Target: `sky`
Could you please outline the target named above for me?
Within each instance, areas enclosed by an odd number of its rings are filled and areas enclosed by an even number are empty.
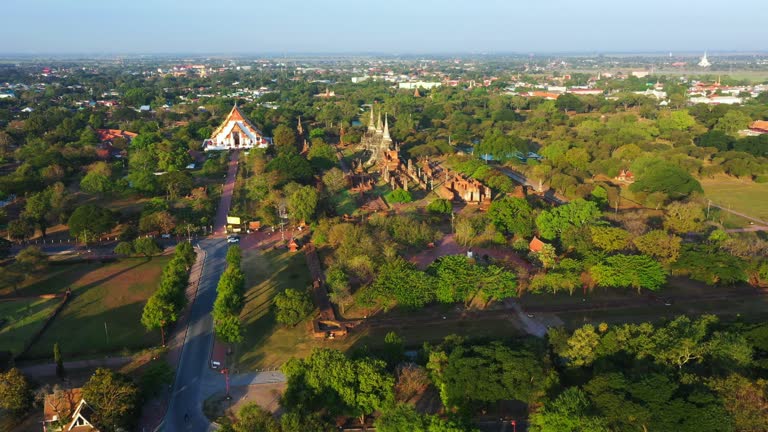
[[[587,53],[642,52],[763,51],[768,50],[768,25],[764,25],[768,10],[765,0],[731,0],[727,2],[708,0],[647,0],[634,2],[609,0],[389,0],[101,0],[0,0],[0,54],[130,54],[171,53],[230,54],[354,53],[403,54],[478,53],[524,53],[571,52]]]

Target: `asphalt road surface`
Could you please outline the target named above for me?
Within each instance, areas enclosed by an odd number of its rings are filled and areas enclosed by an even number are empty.
[[[212,309],[216,294],[216,286],[226,266],[225,258],[228,245],[224,237],[226,218],[230,206],[237,168],[237,154],[233,152],[216,217],[215,236],[201,241],[197,244],[206,251],[206,258],[203,267],[197,295],[191,307],[188,328],[177,370],[172,395],[161,430],[168,432],[192,431],[197,432],[213,430],[212,426],[202,412],[203,395],[202,390],[204,378],[208,373],[208,363],[213,342]]]

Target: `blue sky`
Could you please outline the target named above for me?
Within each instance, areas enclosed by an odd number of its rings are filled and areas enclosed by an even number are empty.
[[[386,53],[521,52],[656,52],[751,51],[768,49],[768,26],[764,24],[768,9],[763,0],[733,0],[726,2],[710,0],[649,0],[634,2],[610,0],[473,0],[469,1],[449,0],[223,0],[1,0],[0,8],[0,53],[248,53],[346,53],[369,52]]]

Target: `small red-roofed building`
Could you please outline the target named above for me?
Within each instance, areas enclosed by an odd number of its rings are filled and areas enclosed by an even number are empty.
[[[534,237],[531,241],[530,240],[529,247],[530,252],[532,252],[537,253],[542,251],[545,244],[546,244],[535,236]]]

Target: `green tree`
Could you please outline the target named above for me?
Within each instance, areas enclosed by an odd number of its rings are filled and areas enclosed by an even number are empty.
[[[237,420],[234,425],[235,432],[280,432],[280,428],[274,417],[268,412],[255,403],[247,403],[240,408],[237,415]]]
[[[575,330],[572,335],[567,341],[567,349],[560,354],[568,359],[570,365],[581,367],[590,365],[596,360],[598,353],[598,348],[600,344],[600,336],[597,332],[594,326],[590,324],[587,324],[582,327]]]
[[[214,318],[214,329],[218,337],[222,340],[228,343],[238,343],[243,341],[243,329],[241,321],[237,315],[229,314],[225,314]]]
[[[554,400],[546,404],[538,411],[530,416],[531,430],[539,432],[606,432],[610,430],[601,418],[594,415],[589,398],[580,388],[572,387],[567,389]]]
[[[533,211],[529,203],[524,199],[506,196],[498,200],[493,201],[489,209],[488,216],[497,229],[508,234],[514,234],[523,237],[531,237],[533,230]]]
[[[27,380],[18,368],[12,368],[6,372],[0,374],[0,408],[10,411],[17,415],[20,415],[31,407],[32,399],[31,388]]]
[[[54,361],[56,365],[56,373],[57,377],[62,378],[64,377],[65,373],[61,351],[58,342],[56,342],[53,347]]]
[[[291,217],[297,221],[311,221],[315,213],[318,201],[318,195],[316,190],[311,186],[300,186],[288,198],[288,210]]]
[[[752,120],[747,114],[737,109],[730,109],[724,116],[719,119],[714,127],[714,130],[720,131],[730,135],[736,135],[741,130],[747,129]]]
[[[108,369],[98,368],[82,389],[82,396],[94,410],[94,416],[95,424],[102,430],[113,432],[121,428],[126,428],[132,425],[136,418],[138,406],[138,399],[139,393],[138,389],[128,377]]]
[[[435,296],[433,287],[427,275],[416,269],[414,265],[398,256],[382,265],[376,278],[371,286],[373,293],[380,298],[397,301],[398,305],[408,308],[420,308],[434,300]]]
[[[623,250],[627,248],[629,243],[630,235],[627,231],[621,228],[602,226],[592,226],[590,229],[592,243],[599,248],[608,252],[613,252]]]
[[[702,193],[703,190],[699,182],[688,172],[682,168],[671,163],[661,160],[655,160],[642,170],[635,169],[635,164],[633,164],[633,169],[636,173],[637,180],[629,187],[632,192],[643,192],[648,193],[661,192],[673,199],[679,199],[684,198],[694,193]]]
[[[322,181],[326,188],[332,193],[337,193],[343,190],[347,185],[347,181],[342,170],[336,167],[333,167],[324,173],[322,177]]]
[[[142,325],[149,331],[157,329],[161,330],[161,339],[165,346],[165,327],[170,324],[176,322],[178,318],[178,314],[176,306],[167,298],[156,293],[149,298],[143,310],[141,320]]]
[[[303,320],[314,308],[310,297],[306,290],[300,291],[289,288],[275,296],[275,303],[277,310],[276,318],[277,322],[289,326],[294,326]]]
[[[633,243],[641,253],[651,256],[660,260],[666,264],[674,263],[679,257],[682,239],[676,235],[669,234],[662,230],[654,230],[633,239]]]
[[[40,229],[43,237],[46,237],[46,232],[50,219],[50,215],[53,209],[52,206],[52,189],[46,189],[45,191],[33,194],[27,200],[24,210],[22,214],[23,218],[37,225]]]
[[[90,172],[84,176],[80,183],[80,187],[84,192],[94,194],[104,194],[110,192],[113,188],[113,183],[109,177],[97,172]]]
[[[598,285],[605,287],[632,287],[639,291],[643,288],[655,291],[659,289],[666,281],[666,272],[660,264],[651,258],[645,255],[615,255],[606,258],[604,263],[593,266],[590,270],[592,277]]]
[[[134,250],[133,243],[128,241],[122,241],[115,247],[114,252],[115,254],[129,256],[134,254]]]
[[[681,233],[697,232],[702,228],[702,224],[705,219],[703,208],[698,203],[692,202],[683,203],[677,202],[673,202],[667,206],[664,218],[664,225],[666,229]]]
[[[712,345],[704,342],[709,334],[711,326],[718,321],[714,315],[704,315],[694,321],[685,315],[681,315],[666,325],[656,330],[652,338],[653,342],[653,350],[652,355],[658,362],[680,368],[692,361],[700,361],[711,349]]]
[[[287,152],[296,152],[297,150],[296,136],[294,130],[284,124],[279,124],[273,133],[273,142],[280,153]]]
[[[600,218],[601,213],[597,206],[594,202],[579,199],[571,201],[567,204],[544,211],[536,217],[536,225],[542,237],[549,240],[555,239],[557,237],[568,228],[574,226],[578,227],[591,224]]]
[[[67,224],[72,235],[86,243],[100,235],[108,232],[116,225],[115,215],[110,210],[90,204],[86,204],[77,208],[70,217]]]
[[[133,244],[133,248],[136,253],[144,255],[148,257],[159,254],[163,251],[161,249],[158,245],[154,238],[150,237],[141,237],[134,240]]]

